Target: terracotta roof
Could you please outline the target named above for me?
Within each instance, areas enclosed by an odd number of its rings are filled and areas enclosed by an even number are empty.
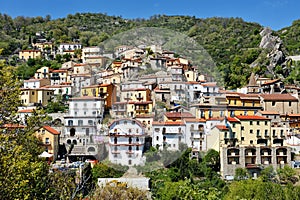
[[[244,115],[240,115],[235,117],[238,118],[240,120],[271,120],[271,119],[261,116],[251,115],[253,116]]]
[[[290,94],[261,94],[260,97],[262,97],[264,100],[269,101],[298,101],[298,99]]]
[[[300,117],[300,114],[288,114],[289,117]]]
[[[136,118],[153,118],[154,116],[154,114],[139,114],[141,115],[136,115]]]
[[[49,132],[54,135],[58,135],[61,133],[51,127],[49,126],[43,126],[43,128]]]
[[[273,80],[267,81],[261,85],[270,85],[280,81],[280,79],[275,79]]]
[[[25,128],[25,126],[24,125],[16,124],[4,124],[3,127],[8,128]]]
[[[33,109],[22,109],[24,110],[20,110],[17,112],[22,113],[31,113],[35,110]]]
[[[224,125],[216,125],[217,126],[214,126],[220,130],[224,131],[228,131],[229,129]]]
[[[202,86],[209,87],[213,87],[217,86],[217,83],[215,82],[208,82],[201,84]]]
[[[189,122],[206,122],[206,120],[202,118],[185,118],[184,121]]]
[[[239,120],[235,119],[237,118],[231,117],[227,117],[227,120],[230,122],[239,122]]]
[[[164,115],[168,118],[195,118],[191,113],[187,112],[166,112]]]
[[[165,126],[179,126],[184,125],[186,124],[182,121],[168,121],[164,122],[154,121],[153,120],[152,125]]]

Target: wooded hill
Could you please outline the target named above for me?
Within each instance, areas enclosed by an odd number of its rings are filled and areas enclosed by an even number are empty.
[[[58,44],[64,42],[80,41],[85,46],[95,46],[114,35],[134,28],[145,27],[158,27],[165,28],[186,34],[191,37],[206,49],[214,61],[218,71],[221,75],[222,80],[217,80],[223,82],[224,86],[228,88],[236,88],[247,84],[250,75],[252,71],[260,74],[264,74],[265,66],[259,66],[258,68],[251,68],[250,64],[261,57],[260,59],[264,60],[265,52],[258,47],[261,40],[260,31],[264,28],[257,23],[246,22],[239,18],[219,18],[217,17],[202,19],[191,16],[175,16],[155,15],[147,19],[140,19],[128,20],[118,16],[109,16],[104,14],[84,13],[78,13],[59,19],[51,20],[51,16],[30,18],[21,16],[14,19],[5,14],[0,14],[0,49],[2,49],[2,56],[8,57],[18,50],[30,48],[30,43],[36,40],[35,32],[41,32],[47,40]],[[295,21],[292,26],[274,33],[282,37],[288,54],[294,54],[299,52],[300,43],[297,43],[300,21]],[[261,65],[265,65],[268,63],[261,62]]]

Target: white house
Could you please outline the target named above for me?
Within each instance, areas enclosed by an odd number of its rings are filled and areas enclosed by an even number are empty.
[[[120,119],[112,122],[109,126],[109,131],[108,135],[109,139],[109,159],[112,163],[132,166],[135,165],[143,165],[145,161],[145,158],[143,158],[143,152],[145,140],[145,130],[143,125],[140,121],[132,119]]]
[[[69,103],[69,112],[64,117],[65,130],[60,139],[61,143],[67,145],[67,147],[74,146],[70,155],[90,155],[97,154],[97,141],[100,135],[101,137],[101,131],[100,133],[102,118],[103,120],[104,106],[105,106],[103,98],[95,97],[90,97],[87,96],[83,97],[78,97],[70,98]]]

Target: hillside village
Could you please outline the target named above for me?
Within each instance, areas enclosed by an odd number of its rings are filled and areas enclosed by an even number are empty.
[[[192,61],[178,55],[170,49],[164,49],[154,44],[150,46],[116,46],[115,51],[109,54],[103,52],[100,47],[84,47],[79,43],[62,43],[57,48],[51,43],[41,39],[32,45],[35,49],[19,51],[19,59],[24,60],[41,58],[50,59],[58,55],[68,54],[72,60],[63,64],[60,69],[54,70],[47,67],[42,67],[36,71],[34,77],[24,81],[21,91],[21,101],[23,105],[18,112],[23,125],[26,125],[26,116],[30,116],[39,106],[46,107],[51,102],[59,101],[68,108],[65,112],[51,113],[52,123],[37,130],[37,136],[41,138],[49,159],[53,161],[66,159],[70,162],[87,159],[100,161],[106,159],[113,163],[131,166],[144,165],[145,161],[144,152],[152,146],[158,149],[179,150],[181,143],[192,149],[190,159],[198,159],[199,153],[214,149],[220,153],[221,168],[220,173],[224,179],[233,177],[236,168],[247,168],[251,175],[255,178],[264,167],[272,166],[276,169],[285,165],[296,166],[293,154],[298,154],[300,150],[300,137],[299,128],[300,110],[298,88],[293,85],[285,85],[281,79],[262,78],[252,73],[247,86],[236,91],[226,90],[221,86],[208,74],[202,74]],[[82,52],[78,58],[78,50]]]

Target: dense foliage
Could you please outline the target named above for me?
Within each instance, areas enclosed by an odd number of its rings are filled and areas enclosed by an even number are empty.
[[[157,15],[153,16],[149,19],[143,19],[127,20],[120,17],[112,16],[108,16],[104,14],[82,13],[77,13],[63,18],[51,20],[51,16],[30,18],[21,16],[14,19],[5,14],[0,14],[0,49],[3,49],[2,54],[4,56],[12,55],[17,50],[30,48],[32,42],[36,42],[38,37],[35,33],[39,33],[49,41],[53,41],[55,43],[79,41],[85,46],[93,46],[98,45],[103,41],[118,33],[134,28],[143,27],[157,27],[164,28],[183,33],[191,37],[206,49],[213,59],[225,80],[225,86],[232,87],[239,87],[245,83],[250,74],[249,62],[254,59],[257,53],[255,49],[257,48],[260,41],[260,37],[259,33],[262,28],[259,24],[246,22],[239,18],[219,18],[215,17],[211,18],[203,19],[187,16],[173,16]],[[229,73],[237,74],[231,77],[227,77]],[[15,59],[10,58],[11,63],[15,63]],[[233,80],[233,82],[227,82],[226,79]],[[235,61],[234,66],[231,66],[232,61]],[[240,77],[242,79],[240,84],[239,82]],[[235,70],[235,68],[240,68],[240,70]],[[21,77],[29,77],[25,75]]]

